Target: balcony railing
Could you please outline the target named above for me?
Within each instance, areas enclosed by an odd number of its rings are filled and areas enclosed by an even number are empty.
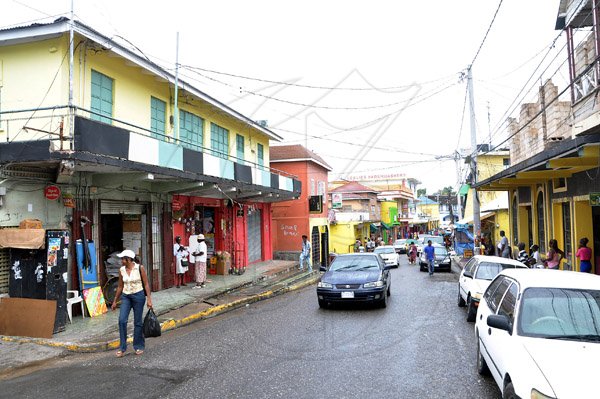
[[[600,82],[599,77],[599,72],[600,64],[598,59],[597,59],[586,67],[585,70],[576,77],[572,85],[573,100],[575,104],[591,93],[597,90]]]

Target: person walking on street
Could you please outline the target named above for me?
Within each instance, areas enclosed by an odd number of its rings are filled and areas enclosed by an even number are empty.
[[[500,232],[501,241],[498,244],[498,256],[505,258],[510,258],[511,256],[511,251],[508,239],[505,235],[505,233],[502,229]]]
[[[181,237],[177,236],[175,239],[174,250],[174,254],[176,261],[176,270],[175,283],[177,288],[180,288],[181,285],[184,285],[184,275],[188,270],[188,259],[189,253],[186,247],[181,244]]]
[[[300,264],[299,266],[300,270],[304,270],[304,264],[306,261],[308,271],[312,272],[312,267],[310,259],[311,251],[311,245],[309,241],[308,240],[306,235],[302,235],[302,248],[300,256]]]
[[[434,273],[435,252],[435,248],[432,245],[432,241],[428,239],[428,245],[422,250],[425,252],[428,265],[429,276],[430,275],[431,277]]]
[[[585,237],[580,240],[578,249],[576,253],[576,257],[580,259],[580,272],[590,273],[592,268],[591,263],[592,251],[587,245],[589,241],[587,237]]]
[[[546,256],[546,265],[548,269],[558,270],[560,263],[564,257],[564,252],[558,248],[557,240],[552,238],[549,242],[549,250]]]
[[[119,349],[116,354],[117,357],[123,357],[127,349],[127,326],[129,315],[132,309],[134,314],[134,323],[133,346],[136,355],[142,355],[145,349],[145,339],[143,333],[143,311],[145,302],[150,310],[153,307],[150,288],[145,268],[142,265],[135,262],[135,253],[131,250],[126,249],[117,255],[121,260],[123,266],[120,268],[118,285],[115,297],[111,307],[112,311],[116,310],[117,304],[121,297],[121,304],[118,323],[119,327],[120,343]]]
[[[409,251],[409,263],[411,264],[415,264],[418,250],[417,251],[417,247],[414,241],[410,244]]]
[[[199,233],[196,239],[197,242],[193,249],[190,249],[194,258],[195,264],[195,273],[196,285],[192,288],[196,289],[205,287],[206,277],[207,251],[207,246],[205,240],[205,236]]]

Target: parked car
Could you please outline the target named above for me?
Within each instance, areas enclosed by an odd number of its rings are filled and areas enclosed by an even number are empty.
[[[476,255],[469,260],[461,272],[458,285],[458,307],[467,307],[467,322],[474,322],[481,297],[493,279],[503,270],[510,268],[527,268],[527,266],[520,262],[515,260],[493,256]]]
[[[348,302],[371,302],[385,308],[391,291],[391,277],[389,273],[390,266],[386,266],[383,260],[378,254],[372,253],[339,254],[327,269],[321,266],[320,270],[325,272],[316,286],[319,306],[324,307],[331,303]]]
[[[439,235],[437,236],[431,235],[427,235],[421,237],[424,246],[427,245],[429,239],[430,240],[432,241],[432,244],[436,244],[440,245],[445,246],[444,236]]]
[[[393,246],[397,254],[405,254],[407,253],[406,246],[406,239],[398,239],[394,242]]]
[[[437,271],[443,269],[447,271],[451,271],[451,259],[450,255],[445,247],[441,245],[437,244],[431,244],[434,248],[435,259],[434,264],[434,271]],[[426,254],[422,250],[419,258],[420,272],[428,271],[428,264]]]
[[[394,246],[382,246],[375,248],[374,253],[379,254],[383,259],[386,265],[397,267],[399,267],[399,256],[396,252]]]
[[[475,327],[477,342],[477,369],[480,374],[491,373],[505,398],[582,398],[594,396],[600,391],[600,381],[597,377],[598,363],[600,356],[600,276],[569,271],[509,269],[501,272],[487,288],[478,309]]]

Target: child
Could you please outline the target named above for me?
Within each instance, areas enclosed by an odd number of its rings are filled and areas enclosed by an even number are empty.
[[[518,243],[518,247],[519,251],[517,259],[520,262],[524,264],[527,264],[528,258],[529,258],[527,253],[525,250],[525,245],[523,242],[519,242],[521,243]]]
[[[530,250],[532,255],[531,256],[535,263],[532,266],[532,268],[544,268],[544,266],[539,253],[539,245],[535,244],[531,246]]]

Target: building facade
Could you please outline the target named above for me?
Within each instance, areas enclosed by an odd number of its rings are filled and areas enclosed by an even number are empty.
[[[209,253],[221,250],[231,252],[235,264],[245,267],[272,256],[270,222],[271,203],[300,196],[301,183],[288,174],[272,172],[269,168],[269,140],[280,141],[281,137],[182,80],[175,91],[174,76],[139,53],[79,22],[61,18],[52,23],[19,27],[0,31],[0,191],[2,200],[0,227],[15,227],[23,219],[40,219],[45,229],[66,229],[74,241],[82,237],[81,216],[91,220],[83,227],[87,238],[95,241],[99,283],[103,284],[108,277],[104,265],[110,255],[125,248],[134,250],[149,270],[153,290],[171,287],[174,275],[173,236],[181,235],[185,244],[195,228],[209,237]],[[73,261],[69,268],[69,287],[76,289],[79,281],[77,267]],[[69,39],[71,29],[75,38],[71,47]],[[50,190],[59,195],[43,195]],[[71,260],[75,256],[71,245]]]
[[[270,162],[272,170],[279,170],[297,176],[303,187],[302,193],[297,200],[280,202],[272,204],[272,217],[273,221],[272,236],[275,257],[297,259],[300,253],[302,241],[302,235],[307,235],[312,247],[312,265],[327,265],[329,254],[329,203],[327,199],[328,191],[328,174],[332,169],[322,157],[300,145],[283,145],[270,147]]]

